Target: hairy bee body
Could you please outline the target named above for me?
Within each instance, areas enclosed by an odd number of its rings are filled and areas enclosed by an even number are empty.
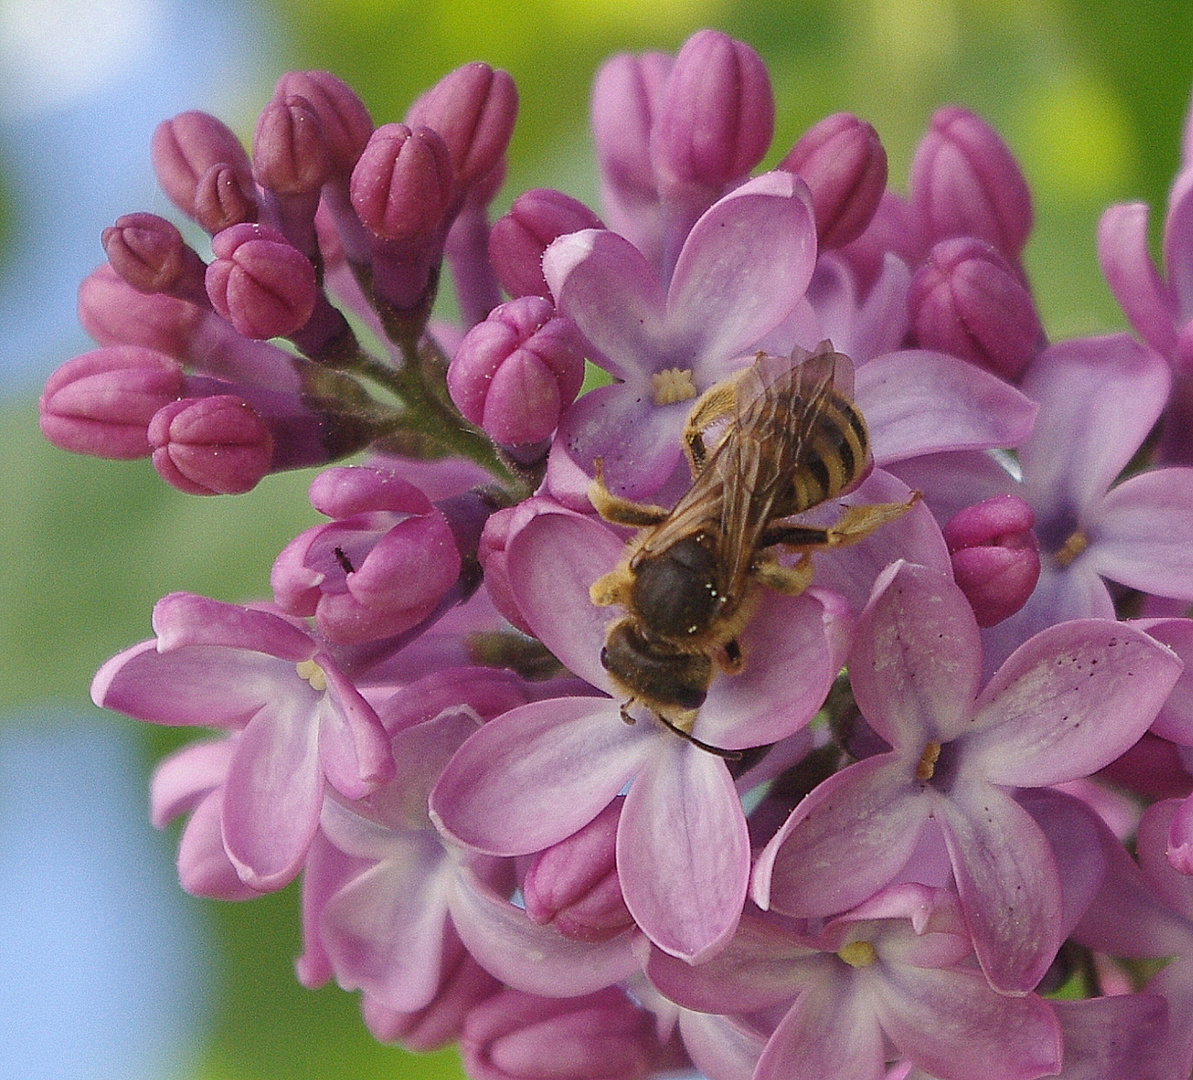
[[[629,698],[622,712],[638,701],[676,731],[712,752],[723,752],[691,738],[690,728],[717,672],[736,673],[744,662],[737,640],[755,610],[762,585],[796,596],[811,582],[811,551],[857,542],[906,510],[912,503],[850,507],[833,527],[817,527],[787,520],[854,489],[872,468],[865,420],[852,401],[852,363],[825,343],[814,353],[781,358],[763,354],[730,381],[714,386],[696,401],[685,429],[685,446],[694,479],[690,488],[670,510],[620,499],[606,490],[599,470],[589,495],[606,520],[640,527],[619,567],[593,584],[590,595],[596,605],[620,604],[627,613],[610,626],[601,662]],[[794,564],[778,561],[781,550],[800,555]]]

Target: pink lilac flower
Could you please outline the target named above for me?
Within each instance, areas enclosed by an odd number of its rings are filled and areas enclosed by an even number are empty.
[[[878,1080],[885,1075],[888,1043],[918,1066],[946,1080],[967,1080],[976,1075],[996,1080],[1023,1080],[1057,1073],[1062,1057],[1061,1031],[1053,1010],[1035,994],[1010,996],[996,993],[971,962],[972,946],[954,896],[909,883],[886,890],[859,907],[827,922],[819,932],[807,930],[797,921],[750,909],[726,950],[702,965],[691,967],[656,951],[646,965],[649,978],[669,997],[691,1009],[717,1013],[766,1014],[778,1018],[753,1071],[753,1080],[806,1076],[826,1080]]]
[[[1193,470],[1179,467],[1145,470],[1116,483],[1162,412],[1171,382],[1162,357],[1123,334],[1061,342],[1043,351],[1026,372],[1020,387],[1041,406],[1032,433],[1018,449],[1021,482],[988,458],[968,455],[900,464],[895,469],[904,480],[923,491],[928,502],[945,521],[967,504],[1008,492],[1019,496],[1033,509],[1042,562],[1038,584],[1020,611],[984,634],[989,662],[997,663],[1038,630],[1066,619],[1114,616],[1114,605],[1105,578],[1147,593],[1184,600],[1193,600]]]
[[[470,738],[449,764],[431,796],[432,814],[450,835],[472,847],[498,855],[531,854],[558,843],[594,819],[632,779],[618,829],[617,866],[625,901],[639,926],[661,947],[695,959],[714,952],[731,934],[745,898],[749,853],[744,814],[726,762],[645,718],[630,726],[620,719],[620,701],[610,696],[538,701],[497,718]],[[767,597],[742,638],[743,652],[759,657],[738,678],[715,680],[691,733],[697,738],[728,750],[771,743],[795,733],[814,715],[839,667],[844,626],[841,602],[807,593],[799,597]],[[608,616],[589,602],[587,588],[620,559],[624,544],[609,528],[574,513],[542,511],[523,526],[506,548],[507,573],[516,603],[536,635],[572,671],[608,694],[616,693],[599,659]],[[696,847],[683,840],[694,829],[707,840]],[[798,686],[791,685],[790,669],[804,673]]]
[[[91,687],[95,703],[156,724],[219,726],[238,733],[222,789],[220,821],[225,848],[242,881],[260,891],[279,888],[296,875],[315,833],[327,784],[348,798],[361,798],[393,776],[394,763],[386,734],[374,710],[339,670],[324,644],[298,624],[266,610],[240,607],[182,593],[167,596],[154,607],[155,638],[116,655],[99,670]]]
[[[865,719],[893,748],[849,766],[813,790],[769,843],[755,867],[752,890],[757,903],[796,916],[829,915],[862,901],[901,872],[930,821],[942,831],[978,959],[994,987],[1021,994],[1037,985],[1060,945],[1061,879],[1045,837],[1007,789],[1047,786],[1090,774],[1122,753],[1146,730],[1178,678],[1182,665],[1173,653],[1139,631],[1106,619],[1066,622],[1042,632],[1014,653],[979,694],[982,657],[978,627],[961,591],[937,572],[898,562],[881,575],[860,623],[849,666],[854,695]]]

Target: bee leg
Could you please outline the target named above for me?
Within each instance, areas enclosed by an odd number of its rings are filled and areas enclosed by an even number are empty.
[[[708,451],[703,438],[704,431],[718,421],[733,414],[736,406],[736,383],[740,374],[708,388],[696,401],[686,423],[683,436],[685,449],[693,477],[697,476],[705,467]]]
[[[622,704],[619,711],[622,722],[631,726],[636,723],[635,718],[628,712],[629,706],[635,702],[632,698]]]
[[[760,539],[760,548],[779,544],[804,552],[849,545],[862,541],[880,527],[902,516],[921,498],[917,491],[905,502],[848,506],[835,525],[824,527],[801,525],[775,525],[765,530]]]
[[[626,605],[634,580],[633,576],[625,566],[621,566],[599,578],[590,586],[589,594],[591,602],[597,606]]]
[[[814,571],[810,555],[805,552],[795,565],[789,566],[780,563],[772,557],[759,560],[752,571],[759,582],[785,595],[794,596],[801,595],[812,582]]]
[[[604,483],[602,461],[598,458],[595,463],[596,475],[589,486],[588,493],[590,501],[602,518],[613,523],[638,527],[654,526],[662,522],[668,515],[670,511],[656,505],[639,503],[611,494]]]

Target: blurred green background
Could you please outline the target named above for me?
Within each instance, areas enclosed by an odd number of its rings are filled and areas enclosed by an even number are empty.
[[[182,107],[215,110],[246,137],[277,75],[290,68],[329,68],[356,86],[379,123],[401,118],[412,98],[449,68],[476,58],[510,70],[521,88],[522,107],[500,210],[526,186],[556,186],[595,204],[596,180],[585,114],[591,76],[601,59],[614,50],[675,49],[692,30],[713,25],[756,46],[769,65],[778,100],[775,162],[805,127],[830,111],[852,110],[877,125],[890,155],[892,184],[902,187],[916,141],[936,106],[959,101],[993,121],[1019,157],[1034,192],[1038,220],[1026,259],[1051,337],[1116,330],[1124,324],[1098,274],[1093,231],[1102,208],[1114,201],[1146,199],[1158,218],[1175,168],[1193,71],[1193,6],[1165,0],[895,0],[657,0],[649,5],[618,0],[418,0],[226,0],[210,5],[248,22],[240,46],[220,52]],[[111,463],[71,457],[41,443],[35,422],[36,379],[12,379],[0,405],[0,710],[8,725],[47,724],[45,705],[85,712],[89,677],[107,656],[149,635],[149,608],[165,592],[183,589],[234,601],[264,594],[273,557],[289,537],[315,519],[304,498],[309,475],[273,476],[247,497],[190,499],[160,485],[147,463]],[[460,1075],[453,1053],[414,1058],[372,1042],[360,1022],[355,998],[331,987],[312,994],[296,985],[291,966],[300,945],[294,889],[247,905],[180,901],[205,965],[193,1055],[176,1075],[213,1080],[327,1080]],[[34,227],[0,155],[0,272],[30,245]],[[152,761],[180,741],[174,734],[119,721],[117,730],[139,749],[130,779],[134,804],[140,804]],[[65,334],[18,357],[38,378],[85,345]],[[164,198],[141,180],[118,201],[118,212],[145,209],[166,212]],[[0,39],[14,17],[36,20],[39,0],[0,0]],[[170,866],[174,834],[149,839],[151,858]],[[0,836],[0,879],[19,839]],[[33,125],[9,124],[6,135],[37,138]],[[183,4],[185,18],[204,19],[209,4]],[[46,320],[71,304],[46,302],[37,313]],[[0,927],[20,924],[21,912],[0,910]],[[110,216],[81,222],[95,238]],[[20,902],[9,889],[0,904]]]

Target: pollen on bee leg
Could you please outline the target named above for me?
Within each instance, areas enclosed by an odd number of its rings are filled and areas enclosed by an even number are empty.
[[[313,689],[319,692],[325,691],[327,687],[326,674],[319,664],[311,659],[298,662],[295,666],[298,675],[310,684]]]
[[[653,402],[657,406],[667,405],[692,399],[698,395],[692,377],[691,369],[669,368],[653,374],[651,378]]]

